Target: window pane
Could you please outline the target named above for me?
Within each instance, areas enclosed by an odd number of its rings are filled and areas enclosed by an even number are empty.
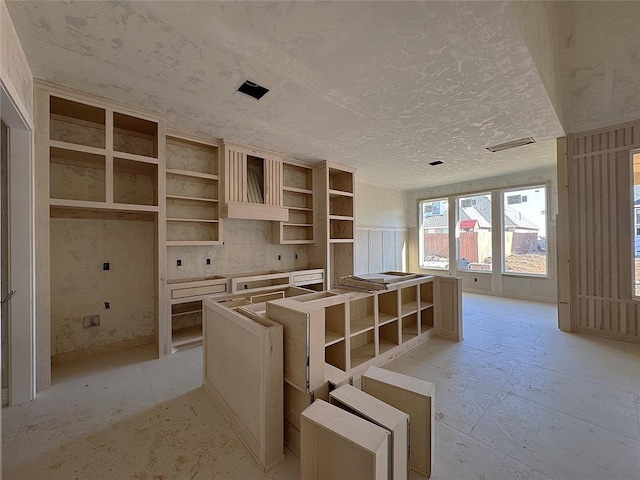
[[[491,271],[492,253],[491,193],[487,193],[458,198],[458,213],[457,238],[458,252],[457,261],[459,270],[468,270]]]
[[[420,237],[420,266],[424,268],[435,269],[449,269],[449,238],[448,234],[449,230],[448,217],[448,200],[444,199],[424,201],[420,203],[421,222]]]
[[[635,235],[634,242],[634,290],[633,294],[636,296],[640,296],[640,154],[635,154],[633,157],[634,185],[634,216],[635,220],[634,231]]]
[[[503,216],[504,234],[504,273],[517,273],[537,275],[547,275],[546,220],[546,187],[541,186],[518,190],[504,192],[504,212]]]

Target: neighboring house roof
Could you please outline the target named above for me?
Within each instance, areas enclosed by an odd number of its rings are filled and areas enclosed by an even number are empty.
[[[505,228],[514,227],[524,229],[533,230],[537,231],[539,227],[520,212],[509,206],[505,206]]]
[[[443,228],[448,227],[448,215],[433,215],[431,216],[425,217],[423,223],[423,227],[428,228]]]
[[[460,228],[463,229],[470,229],[475,228],[478,222],[477,220],[461,220],[460,223]]]
[[[476,203],[476,206],[470,207],[465,207],[460,210],[460,221],[472,220],[477,221],[480,228],[489,229],[491,228],[490,218],[490,214],[485,217],[480,209],[478,209]]]

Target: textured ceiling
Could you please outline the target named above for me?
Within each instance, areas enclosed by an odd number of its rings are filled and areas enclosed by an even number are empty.
[[[360,179],[404,190],[453,183],[555,164],[555,138],[565,134],[508,4],[504,2],[7,2],[34,76],[165,114],[172,128],[267,148],[309,161],[326,159],[358,167]],[[259,102],[235,92],[246,77],[272,90]],[[484,147],[532,135],[537,144],[491,155]],[[426,164],[435,159],[446,162],[436,168]]]

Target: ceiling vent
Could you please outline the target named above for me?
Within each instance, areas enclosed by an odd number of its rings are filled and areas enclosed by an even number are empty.
[[[262,86],[250,81],[246,80],[237,90],[239,92],[249,96],[259,101],[269,90]]]
[[[437,160],[438,161],[429,162],[429,165],[434,166],[440,165],[444,163],[443,161]]]
[[[535,140],[531,137],[524,138],[508,142],[492,146],[486,147],[487,150],[493,153],[530,144],[535,143]]]

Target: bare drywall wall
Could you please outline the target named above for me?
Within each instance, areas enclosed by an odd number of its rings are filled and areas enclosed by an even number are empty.
[[[406,228],[407,194],[401,191],[359,181],[356,181],[356,197],[355,201],[356,217],[356,222],[357,226],[371,227],[383,227]]]
[[[407,247],[406,243],[407,233],[406,227],[407,201],[408,195],[404,192],[364,182],[357,182],[356,191],[355,273],[359,274],[395,270],[407,270]]]
[[[155,304],[155,279],[154,226],[152,221],[51,218],[51,309],[52,355],[139,338],[152,336],[154,332]],[[83,316],[100,315],[100,326],[83,327]],[[103,270],[104,263],[109,263],[109,270]],[[105,302],[109,303],[109,309],[105,309]]]
[[[409,196],[407,216],[409,221],[409,270],[419,272],[440,274],[448,272],[420,269],[418,262],[419,251],[418,236],[419,231],[418,218],[418,206],[420,200],[442,198],[449,198],[450,203],[455,200],[455,196],[472,193],[478,193],[523,186],[544,184],[548,186],[548,208],[547,259],[548,277],[539,277],[508,275],[498,273],[458,271],[454,267],[448,273],[462,277],[463,291],[500,295],[518,298],[555,302],[557,297],[556,289],[556,217],[558,210],[558,188],[555,168],[544,168],[521,173],[491,178],[485,178],[470,182],[423,189],[409,192]]]
[[[26,119],[28,123],[32,124],[33,108],[33,76],[10,16],[5,4],[5,0],[0,0],[0,77],[3,83],[16,103],[21,114],[26,115]]]
[[[523,39],[544,85],[546,91],[561,124],[565,127],[562,105],[562,89],[560,73],[560,58],[562,47],[562,34],[567,34],[568,26],[563,24],[563,2],[528,2],[509,2],[509,10],[514,17]]]
[[[168,279],[180,279],[216,275],[224,276],[233,274],[277,270],[303,269],[309,266],[308,246],[304,245],[282,245],[273,243],[273,222],[253,220],[225,219],[222,223],[224,244],[213,246],[179,247],[167,247]],[[210,258],[210,264],[205,263]],[[179,259],[181,266],[177,265]]]

